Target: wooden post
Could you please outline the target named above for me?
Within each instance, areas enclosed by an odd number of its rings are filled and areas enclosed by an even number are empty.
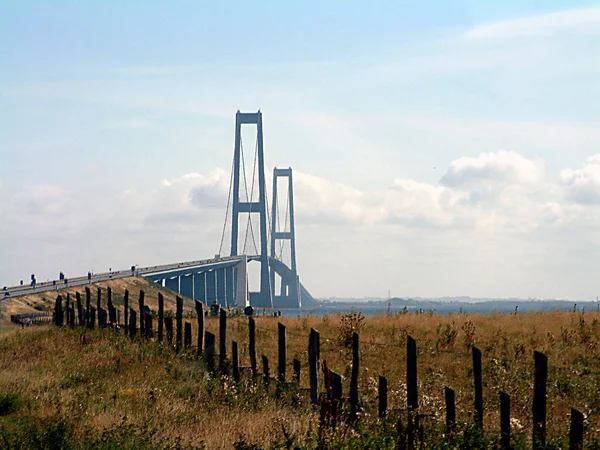
[[[112,291],[110,287],[107,287],[107,301],[109,317],[109,321],[111,325],[115,325],[117,322],[117,318],[116,309],[113,304],[112,299]]]
[[[267,357],[264,355],[262,355],[262,360],[263,374],[265,386],[268,387],[270,378],[269,362]]]
[[[197,315],[198,334],[197,343],[197,355],[199,358],[202,354],[203,350],[204,326],[204,317],[203,304],[199,301],[195,301],[195,307]]]
[[[191,323],[190,323],[186,321],[184,324],[184,350],[188,350],[191,346],[192,340],[192,330]]]
[[[128,321],[129,313],[128,315],[129,309],[129,291],[126,289],[124,293],[124,303],[123,307],[124,315],[124,327],[127,332],[128,329]]]
[[[504,450],[510,450],[510,436],[511,432],[510,427],[510,396],[504,392],[500,392],[500,417],[501,439],[501,448]]]
[[[164,319],[166,338],[168,346],[172,346],[173,342],[173,318],[171,317],[167,317]]]
[[[183,302],[182,297],[176,296],[176,350],[179,351],[182,345],[182,331],[183,323],[182,325],[183,306]]]
[[[158,342],[161,343],[163,342],[163,335],[164,313],[164,298],[162,293],[158,293],[158,322],[157,326],[158,338]]]
[[[63,324],[68,325],[70,325],[70,295],[68,292],[66,295],[66,300],[65,307],[63,311]]]
[[[255,321],[253,317],[249,317],[248,323],[249,325],[249,353],[251,368],[252,377],[256,376],[257,372],[256,346],[256,334]]]
[[[70,311],[70,323],[71,327],[74,327],[75,325],[75,309],[74,305],[72,305]]]
[[[569,450],[582,450],[583,448],[584,417],[582,413],[576,409],[572,409],[571,412],[570,436]]]
[[[359,335],[355,332],[352,336],[352,366],[350,386],[350,391],[349,395],[352,415],[355,417],[358,412],[359,408],[358,384],[359,370]]]
[[[445,400],[446,412],[446,434],[451,434],[455,431],[456,418],[455,395],[454,390],[448,387],[444,387]]]
[[[224,370],[225,366],[225,362],[227,357],[226,350],[226,344],[227,322],[227,314],[224,308],[220,308],[219,315],[219,365],[221,370]]]
[[[407,336],[407,362],[406,360],[407,368],[407,407],[409,412],[415,413],[418,409],[418,397],[417,374],[417,356],[416,341],[411,336]]]
[[[139,305],[139,313],[140,319],[139,317],[140,325],[140,335],[142,338],[145,332],[145,321],[144,323],[145,315],[145,294],[143,290],[140,290],[139,299],[138,301]]]
[[[335,372],[330,370],[329,372],[330,376],[331,387],[332,393],[332,400],[337,400],[341,403],[343,395],[342,388],[342,379],[341,375]]]
[[[53,320],[55,325],[60,327],[61,325],[62,327],[62,317],[61,319],[62,311],[62,296],[58,295],[55,301],[54,316]]]
[[[144,316],[145,335],[146,339],[150,339],[152,338],[153,332],[152,316],[151,312],[145,311],[144,314],[145,318]]]
[[[240,378],[239,368],[239,364],[238,345],[236,341],[232,341],[232,352],[231,356],[232,360],[232,369],[233,377],[236,382],[238,382]]]
[[[128,322],[129,334],[130,338],[135,338],[136,334],[137,325],[136,320],[136,313],[134,309],[130,307],[129,314],[129,324]]]
[[[472,346],[472,359],[473,365],[474,387],[474,416],[476,425],[481,429],[483,429],[483,408],[482,385],[482,355],[480,350],[474,346]]]
[[[205,333],[205,354],[207,366],[210,371],[214,371],[215,347],[215,335],[207,331]]]
[[[96,310],[98,311],[98,315],[101,308],[101,289],[99,286],[97,289],[97,303]]]
[[[90,307],[90,314],[89,312],[90,319],[90,323],[89,327],[90,329],[94,329],[96,320],[96,310],[94,307]]]
[[[77,307],[78,321],[80,326],[84,326],[83,307],[81,301],[81,296],[79,292],[76,292],[76,301]]]
[[[379,376],[378,395],[378,412],[379,418],[383,418],[387,416],[388,394],[388,385],[387,380],[384,376]]]
[[[318,393],[319,389],[318,378],[318,374],[320,367],[320,337],[319,332],[312,328],[311,329],[309,339],[308,353],[309,367],[310,395],[312,404],[318,404]]]
[[[286,327],[282,324],[278,322],[278,382],[285,382],[286,378],[287,347],[287,338]]]
[[[294,358],[293,362],[294,380],[298,385],[299,386],[300,385],[301,369],[301,364],[299,360]]]
[[[85,287],[86,299],[86,314],[85,321],[87,326],[90,327],[91,325],[91,314],[90,316],[91,308],[91,292],[89,287]]]
[[[103,329],[106,328],[107,324],[107,312],[105,309],[101,308],[99,309],[98,310],[98,322],[99,328]]]
[[[547,383],[548,361],[546,356],[540,352],[534,351],[535,371],[534,389],[533,400],[533,431],[532,438],[534,450],[545,448],[546,440],[546,395]]]

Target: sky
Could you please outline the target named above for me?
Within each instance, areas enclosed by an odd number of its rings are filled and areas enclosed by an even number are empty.
[[[593,299],[600,293],[597,271],[600,247],[600,1],[306,1],[298,2],[118,1],[0,1],[0,285],[13,285],[35,273],[38,281],[105,270],[201,259],[228,253],[228,233],[220,250],[229,189],[236,111],[263,111],[267,190],[271,191],[272,167],[294,168],[297,262],[301,281],[315,297],[449,296]],[[247,171],[251,172],[255,135],[244,127]]]

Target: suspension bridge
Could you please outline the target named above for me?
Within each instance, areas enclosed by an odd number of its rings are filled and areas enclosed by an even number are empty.
[[[142,267],[131,266],[131,270],[122,270],[39,283],[4,288],[4,295],[11,297],[46,291],[135,275],[144,277],[189,298],[211,305],[216,303],[224,307],[295,308],[312,305],[315,300],[300,281],[296,263],[296,246],[293,183],[292,168],[273,168],[273,186],[270,212],[266,186],[262,111],[248,113],[238,111],[236,115],[234,152],[226,212],[218,254],[213,258],[162,265]],[[242,134],[242,130],[244,126],[257,127],[251,180],[248,184]],[[249,289],[249,264],[260,264],[259,289],[253,292]],[[278,180],[287,178],[287,189],[282,196],[278,190]],[[229,256],[221,256],[225,243],[229,231],[230,237],[230,247]],[[285,212],[283,221],[281,215],[283,209],[278,203],[281,197],[285,197]],[[256,220],[259,224],[255,234]]]

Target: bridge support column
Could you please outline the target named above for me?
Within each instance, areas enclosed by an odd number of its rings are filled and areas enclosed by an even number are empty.
[[[277,246],[277,241],[290,241],[291,263],[291,270],[287,277],[281,277],[281,284],[279,296],[274,298],[274,307],[301,308],[301,292],[299,280],[297,275],[296,258],[295,233],[295,218],[294,213],[293,190],[292,167],[288,168],[274,168],[273,177],[273,188],[272,211],[271,225],[272,229],[271,236],[271,260],[278,259],[276,254]],[[289,232],[285,229],[281,230],[277,230],[278,206],[278,177],[288,178],[287,210],[289,214]],[[271,263],[270,271],[271,285],[275,287],[275,281],[276,271]],[[281,260],[284,255],[279,255]]]
[[[215,270],[211,270],[206,272],[206,297],[207,303],[210,307],[217,299],[217,279]]]
[[[206,288],[206,272],[194,273],[194,300],[204,302],[202,303],[207,303]]]
[[[217,284],[216,289],[217,293],[216,297],[219,304],[223,307],[227,307],[226,294],[226,273],[225,269],[216,269]]]
[[[191,298],[193,297],[193,290],[192,275],[183,275],[185,276],[180,276],[180,293],[181,295],[186,297]]]
[[[241,260],[239,264],[236,265],[234,269],[235,277],[235,303],[238,307],[242,307],[244,308],[249,305],[248,297],[247,266],[247,256],[243,255]]]
[[[250,297],[252,306],[269,308],[273,306],[272,289],[269,272],[266,206],[266,189],[264,167],[264,160],[262,114],[260,111],[253,113],[242,113],[238,111],[236,115],[235,143],[234,154],[233,181],[231,256],[238,256],[239,226],[239,213],[258,213],[260,217],[260,263],[261,267],[260,284],[260,291],[252,293]],[[240,193],[241,151],[242,142],[241,132],[242,124],[252,124],[257,126],[258,182],[258,201],[240,202]]]
[[[175,292],[180,293],[179,288],[179,277],[176,277],[172,278],[166,278],[165,281],[165,287]]]
[[[234,271],[233,267],[229,267],[225,269],[225,298],[227,306],[233,306],[234,304],[235,289],[234,288]]]

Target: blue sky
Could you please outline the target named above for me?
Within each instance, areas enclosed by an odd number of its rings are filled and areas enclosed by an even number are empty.
[[[275,2],[4,2],[0,2],[0,153],[0,237],[0,284],[12,284],[36,271],[39,279],[52,278],[60,269],[75,274],[138,263],[151,264],[210,256],[216,252],[223,220],[232,153],[235,110],[263,110],[267,167],[292,165],[297,175],[299,270],[305,284],[318,296],[413,295],[450,295],[593,298],[598,295],[593,268],[599,256],[600,196],[600,129],[600,3],[587,1]]]

